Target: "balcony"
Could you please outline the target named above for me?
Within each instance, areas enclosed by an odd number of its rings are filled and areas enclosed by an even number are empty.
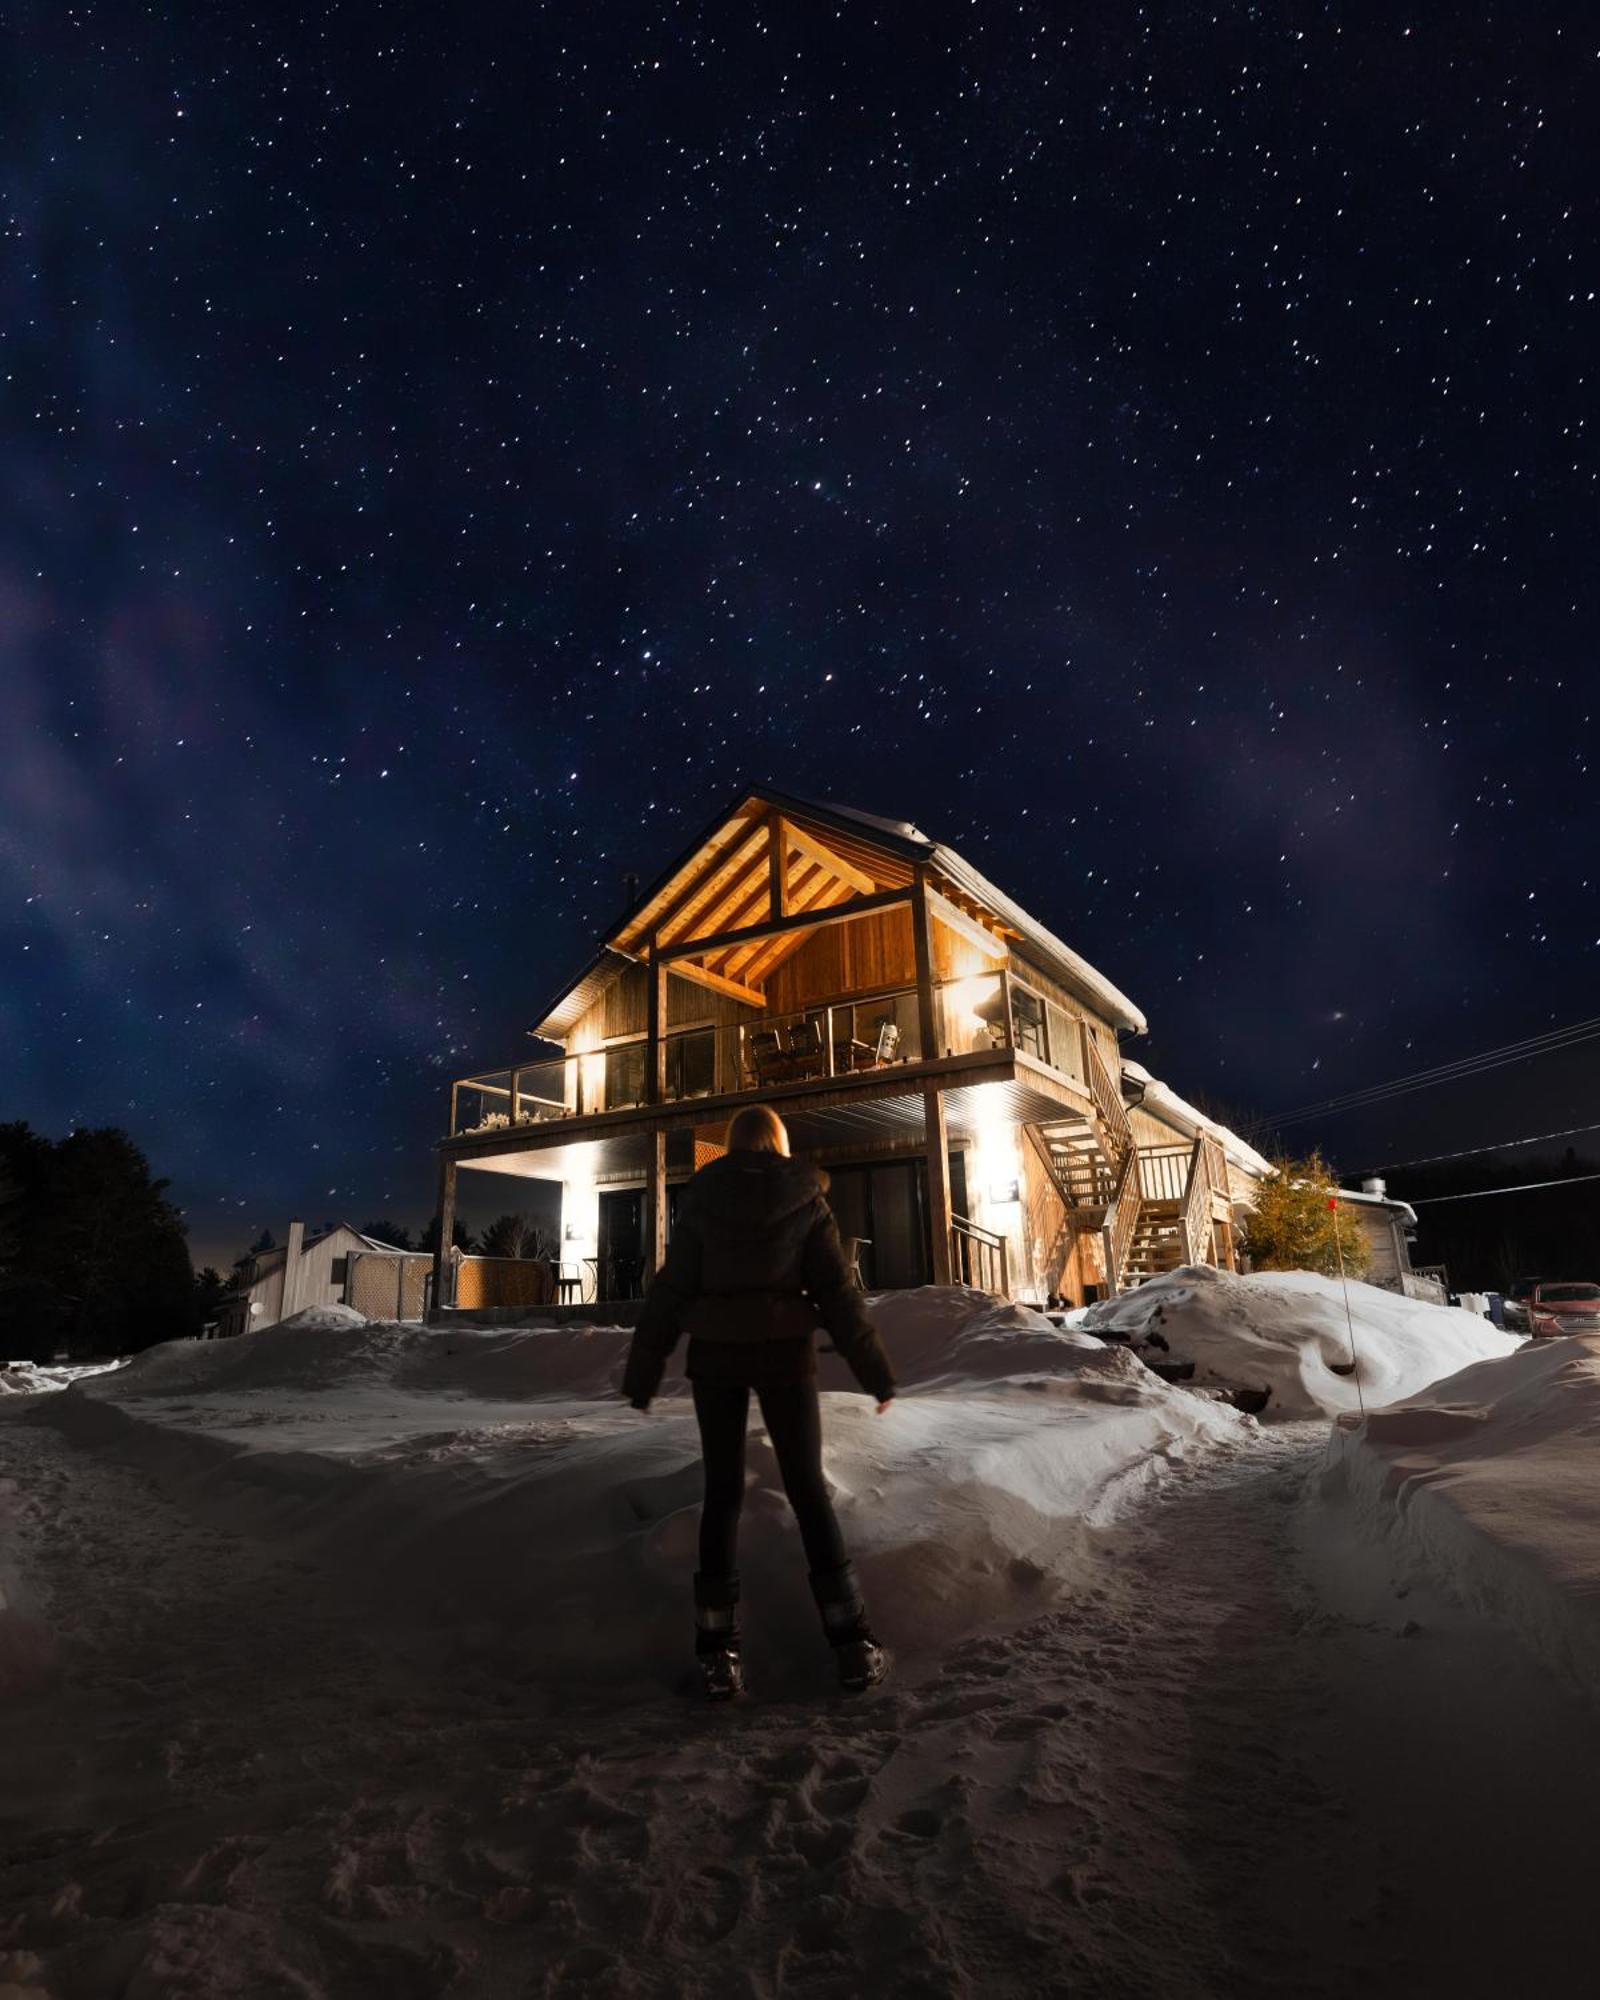
[[[465,1139],[705,1099],[810,1097],[829,1090],[867,1095],[915,1087],[930,1066],[960,1059],[1022,1053],[1082,1088],[1087,1069],[1082,1024],[1005,969],[933,983],[934,1047],[924,1049],[917,985],[900,985],[783,1012],[755,1012],[739,1022],[672,1029],[661,1040],[661,1086],[653,1099],[649,1091],[650,1037],[640,1034],[617,1037],[598,1046],[459,1079],[453,1086],[449,1137]]]

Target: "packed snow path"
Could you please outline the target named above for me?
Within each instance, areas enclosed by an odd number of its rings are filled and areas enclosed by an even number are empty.
[[[1507,1640],[1415,1586],[1401,1598],[1381,1559],[1308,1499],[1322,1468],[1326,1428],[1305,1424],[1177,1470],[1136,1521],[1106,1537],[1100,1580],[1026,1628],[959,1648],[934,1673],[863,1700],[762,1698],[727,1711],[662,1697],[559,1712],[503,1638],[356,1629],[337,1589],[272,1546],[202,1526],[104,1451],[72,1446],[38,1410],[0,1418],[0,1465],[22,1502],[1,1587],[60,1633],[63,1657],[55,1684],[0,1707],[0,1986],[66,2000],[189,1995],[863,1994],[1496,1994],[1569,1990],[1587,1957],[1599,1732],[1594,1715]]]

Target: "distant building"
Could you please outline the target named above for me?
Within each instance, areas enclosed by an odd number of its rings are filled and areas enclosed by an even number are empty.
[[[1371,1250],[1371,1264],[1365,1276],[1370,1283],[1409,1297],[1440,1304],[1449,1303],[1442,1269],[1415,1269],[1410,1256],[1418,1224],[1414,1210],[1406,1203],[1388,1195],[1385,1180],[1375,1177],[1364,1180],[1359,1191],[1340,1189],[1338,1198],[1354,1215]]]
[[[235,1262],[232,1288],[223,1302],[216,1327],[220,1337],[261,1330],[310,1307],[350,1302],[373,1317],[421,1317],[423,1280],[430,1261],[339,1223],[307,1239],[302,1220],[289,1223],[287,1244],[244,1255]]]

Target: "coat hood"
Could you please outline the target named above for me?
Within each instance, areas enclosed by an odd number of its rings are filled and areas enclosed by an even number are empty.
[[[778,1154],[740,1149],[710,1163],[695,1176],[685,1196],[697,1228],[708,1234],[759,1235],[770,1233],[790,1217],[810,1209],[826,1190],[826,1176],[807,1163]]]

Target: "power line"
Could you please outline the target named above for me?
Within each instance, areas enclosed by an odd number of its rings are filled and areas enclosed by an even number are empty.
[[[1562,1050],[1600,1037],[1600,1016],[1445,1064],[1410,1073],[1268,1118],[1266,1124],[1279,1127],[1381,1101],[1396,1096]]]
[[[1480,1190],[1445,1196],[1407,1200],[1407,1205],[1413,1207],[1499,1195],[1524,1193],[1600,1180],[1600,1172],[1537,1183],[1521,1184],[1489,1190]]]
[[[1590,1133],[1600,1129],[1600,1124],[1589,1124],[1447,1153],[1399,1162],[1386,1162],[1365,1172],[1384,1172],[1395,1171],[1414,1166],[1475,1157],[1531,1144]]]

